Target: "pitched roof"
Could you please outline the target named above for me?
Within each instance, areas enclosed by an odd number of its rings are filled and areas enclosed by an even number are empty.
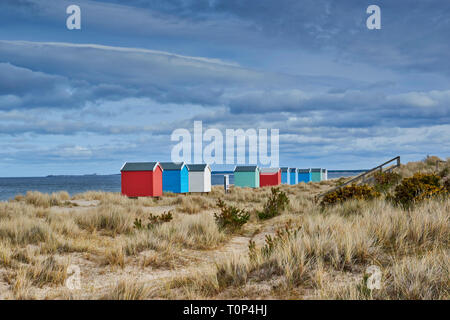
[[[198,172],[202,172],[206,170],[206,168],[210,168],[208,164],[187,164],[188,169],[189,171]]]
[[[184,162],[161,162],[160,164],[164,171],[165,170],[181,170],[185,164]]]
[[[280,168],[262,168],[261,167],[260,172],[264,174],[265,173],[276,173],[280,171]]]
[[[282,172],[288,172],[289,171],[289,167],[282,167],[280,168]]]
[[[254,172],[259,168],[256,166],[236,166],[234,170],[234,172]]]
[[[311,171],[314,172],[321,172],[321,168],[311,168]]]
[[[126,161],[120,170],[121,171],[153,171],[159,163],[157,162],[127,162]]]
[[[299,170],[296,168],[289,168],[289,172],[296,172]]]
[[[298,169],[298,172],[301,173],[307,173],[311,172],[312,169],[308,168],[309,169]]]

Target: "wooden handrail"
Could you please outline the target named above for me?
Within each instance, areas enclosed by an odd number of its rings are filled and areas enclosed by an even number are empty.
[[[394,161],[396,161],[395,165],[391,166],[386,170],[390,171],[395,168],[400,167],[400,156],[396,157],[391,159],[392,160],[387,161],[382,164],[375,167],[355,177],[339,186],[333,188],[323,193],[318,195],[317,198],[323,197],[324,196],[341,188],[358,180],[362,178],[364,178],[368,175],[378,170],[380,170],[380,172],[383,172],[383,167],[388,164]]]

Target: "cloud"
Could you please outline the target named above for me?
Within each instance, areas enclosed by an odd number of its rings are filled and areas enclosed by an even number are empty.
[[[371,3],[359,0],[341,1],[319,0],[285,0],[281,1],[263,0],[257,1],[223,0],[169,0],[164,2],[151,0],[128,0],[129,5],[185,20],[202,24],[206,21],[215,21],[224,16],[235,20],[241,26],[242,34],[250,30],[262,37],[282,40],[294,47],[301,48],[312,52],[335,51],[335,59],[348,62],[361,61],[383,67],[399,69],[409,72],[413,71],[441,73],[448,76],[450,72],[450,64],[446,53],[450,51],[450,44],[447,39],[450,28],[450,7],[439,0],[433,0],[411,4],[408,0],[387,1],[382,0],[377,3],[381,8],[382,16],[382,29],[378,31],[369,31],[366,27],[366,9]],[[102,0],[103,3],[121,3],[117,0]]]
[[[28,172],[32,166],[40,175],[43,164],[54,163],[71,170],[77,163],[80,172],[116,171],[124,160],[170,160],[170,133],[179,127],[192,130],[193,120],[203,120],[204,129],[280,128],[281,165],[367,168],[397,154],[412,160],[427,153],[444,156],[449,154],[450,93],[448,76],[450,72],[448,32],[450,8],[437,1],[411,4],[405,0],[379,2],[382,9],[382,31],[368,31],[365,25],[367,3],[355,0],[342,2],[324,0],[284,1],[131,0],[125,5],[118,1],[80,1],[84,19],[82,32],[69,33],[64,27],[65,6],[71,1],[1,1],[0,16],[5,27],[0,32],[0,72],[0,160],[17,165],[16,172]]]

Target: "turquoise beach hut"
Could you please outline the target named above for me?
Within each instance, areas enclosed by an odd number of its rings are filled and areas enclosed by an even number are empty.
[[[244,187],[259,188],[260,186],[260,172],[258,167],[256,166],[236,166],[234,170],[234,185],[238,187]]]
[[[282,167],[281,170],[281,183],[284,184],[290,184],[290,179],[289,168],[287,167]]]
[[[188,168],[184,162],[161,162],[160,164],[163,169],[162,183],[163,191],[164,192],[181,193],[185,193],[189,192],[189,175]]]
[[[322,179],[322,169],[320,168],[312,168],[311,171],[311,181],[314,182],[320,182]]]
[[[296,168],[289,168],[289,183],[292,185],[294,185],[298,184],[298,169]]]
[[[298,183],[303,182],[307,183],[311,181],[312,181],[312,170],[310,169],[298,169]]]

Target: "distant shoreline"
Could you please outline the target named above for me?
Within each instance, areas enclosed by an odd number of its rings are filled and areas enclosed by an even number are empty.
[[[42,179],[43,178],[48,178],[79,177],[96,177],[115,176],[119,176],[120,174],[121,173],[109,174],[97,174],[93,173],[95,174],[89,174],[67,175],[57,175],[35,176],[27,176],[5,177],[0,177],[0,179],[9,179],[38,178]],[[357,172],[362,172],[367,171],[370,169],[365,169],[351,170],[339,169],[333,170],[329,169],[331,170],[327,170],[329,174],[330,173]],[[212,171],[212,174],[233,174],[233,171]]]

